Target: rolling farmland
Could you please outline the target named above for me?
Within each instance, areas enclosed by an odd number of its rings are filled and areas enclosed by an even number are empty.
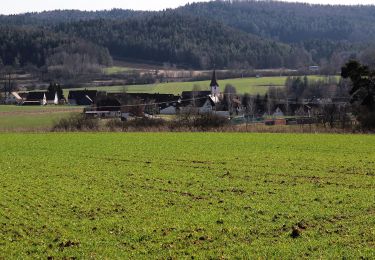
[[[375,181],[375,137],[367,135],[250,134],[204,133],[84,134],[0,134],[0,258],[152,258],[344,258],[373,258],[375,254]]]
[[[210,81],[198,81],[194,82],[175,82],[155,84],[145,85],[114,86],[94,87],[89,89],[96,89],[104,91],[113,92],[120,92],[125,91],[135,93],[150,93],[173,94],[181,94],[182,91],[191,91],[194,86],[198,86],[200,89],[204,90],[209,88]],[[287,78],[288,77],[282,76],[284,77],[272,77],[250,78],[243,78],[220,80],[219,78],[219,83],[223,92],[226,85],[230,84],[236,87],[238,93],[241,94],[247,93],[252,94],[265,94],[269,87],[283,87]],[[308,76],[309,80],[314,80],[325,79],[325,76]],[[67,96],[68,89],[65,89],[65,95]],[[83,89],[85,88],[75,88],[71,90]]]

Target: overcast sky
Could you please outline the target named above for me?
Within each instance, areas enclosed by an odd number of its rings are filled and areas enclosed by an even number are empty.
[[[115,8],[142,10],[161,10],[167,8],[174,8],[183,5],[189,2],[194,2],[190,0],[119,0],[0,0],[0,14],[12,14],[47,10],[64,9],[96,10],[110,9]],[[346,5],[355,4],[375,4],[375,0],[301,0],[284,0],[291,2],[302,2],[326,4],[348,4]],[[199,2],[208,1],[210,0],[200,0]]]

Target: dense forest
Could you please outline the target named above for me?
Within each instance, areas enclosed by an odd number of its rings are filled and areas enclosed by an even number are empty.
[[[239,64],[247,66],[262,68],[289,66],[293,66],[295,62],[289,59],[294,50],[290,46],[261,38],[229,27],[217,22],[212,22],[206,19],[177,14],[173,12],[166,12],[145,18],[129,19],[124,21],[100,20],[84,21],[59,25],[54,30],[83,38],[106,47],[115,58],[124,59],[128,58],[180,64],[196,68],[209,68],[213,66],[222,67],[234,67]]]
[[[84,67],[94,64],[88,70],[93,70],[97,66],[112,64],[110,60],[139,60],[175,64],[189,68],[274,68],[278,67],[305,68],[310,65],[320,65],[332,73],[337,72],[349,58],[361,58],[367,63],[375,63],[367,54],[374,53],[372,45],[375,41],[375,6],[329,6],[263,1],[214,1],[212,2],[190,4],[176,9],[157,12],[144,12],[116,9],[107,11],[87,12],[71,10],[63,10],[7,16],[0,16],[0,65],[23,66],[30,65],[55,70],[65,66],[73,66],[73,71],[82,71]]]

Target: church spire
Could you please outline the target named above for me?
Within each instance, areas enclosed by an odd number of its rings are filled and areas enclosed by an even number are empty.
[[[219,87],[218,82],[217,84],[216,74],[216,70],[213,71],[213,72],[210,86],[213,87]]]
[[[218,96],[219,98],[220,93],[219,84],[217,82],[216,74],[216,70],[214,70],[212,75],[211,84],[210,82],[211,94],[212,96],[217,98]]]

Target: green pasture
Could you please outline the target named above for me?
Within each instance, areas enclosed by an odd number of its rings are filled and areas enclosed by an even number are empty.
[[[83,108],[82,107],[58,106],[22,106],[0,105],[0,131],[25,131],[46,130],[50,130],[54,123],[62,118],[67,117],[72,113],[80,112]]]
[[[5,117],[0,115],[0,131],[25,131],[46,130],[50,130],[54,123],[60,119],[68,116],[67,113],[60,113],[48,114],[44,114],[32,115],[17,115],[9,116]]]
[[[132,70],[132,68],[117,66],[111,66],[113,67],[108,67],[103,69],[103,71],[104,73],[109,75],[114,74],[116,74],[126,72]]]
[[[374,259],[375,252],[375,136],[365,135],[184,133],[61,133],[44,134],[0,134],[0,259],[239,259],[294,259],[301,258],[324,259]]]
[[[93,87],[89,89],[96,89],[109,92],[121,92],[125,91],[135,93],[154,93],[173,94],[177,95],[182,93],[184,91],[190,91],[196,86],[201,90],[209,90],[210,81],[197,81],[193,82],[175,82],[144,85],[115,86]],[[250,94],[259,94],[264,95],[267,91],[269,87],[284,87],[287,77],[265,77],[257,78],[253,78],[243,78],[220,80],[219,78],[218,82],[221,88],[221,91],[224,91],[225,86],[228,84],[235,86],[239,94],[249,93]],[[309,80],[315,80],[324,79],[326,76],[309,76]],[[67,96],[69,90],[65,88],[65,95]],[[75,88],[74,90],[81,89],[85,89],[83,88]]]
[[[53,105],[43,106],[26,106],[6,105],[0,105],[0,113],[3,112],[48,112],[59,111],[63,110],[65,111],[76,110],[84,107],[76,106],[71,106],[65,105],[57,106]]]

